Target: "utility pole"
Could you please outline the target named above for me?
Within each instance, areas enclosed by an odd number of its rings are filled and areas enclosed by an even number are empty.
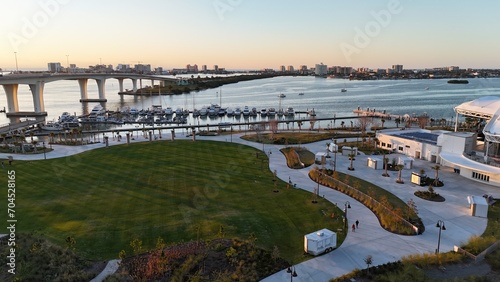
[[[18,52],[14,52],[15,56],[16,68],[16,72],[19,72],[18,66],[17,53]]]

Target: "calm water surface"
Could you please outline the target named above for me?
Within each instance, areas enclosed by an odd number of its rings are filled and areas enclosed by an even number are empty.
[[[248,106],[259,109],[273,107],[277,109],[281,106],[283,108],[292,107],[297,111],[305,111],[314,108],[319,118],[352,116],[352,111],[358,107],[382,110],[398,115],[427,113],[431,118],[444,118],[449,119],[455,116],[452,108],[464,102],[488,95],[500,95],[500,78],[481,78],[469,79],[470,84],[448,84],[446,79],[424,80],[398,80],[354,81],[298,76],[300,77],[279,77],[249,81],[225,85],[220,88],[201,91],[188,94],[165,96],[118,96],[118,80],[108,79],[106,83],[106,97],[108,102],[102,104],[109,110],[116,110],[125,107],[133,107],[144,110],[154,105],[176,108],[198,109],[213,103],[232,108]],[[77,81],[69,80],[47,83],[44,90],[45,108],[48,113],[47,121],[56,119],[65,111],[79,115],[89,113],[97,103],[80,103],[79,87]],[[32,96],[27,85],[20,85],[18,97],[21,111],[33,111]],[[188,124],[199,124],[216,123],[223,121],[231,121],[235,118],[226,118],[211,120],[200,120],[189,119]],[[89,98],[98,98],[96,82],[89,80]],[[6,105],[5,92],[1,92],[0,107]],[[0,124],[10,123],[4,114],[0,114]],[[132,89],[132,81],[124,80],[124,88]],[[143,80],[143,87],[151,84],[151,80]],[[278,98],[279,93],[285,94],[286,98]],[[339,91],[345,87],[347,92]]]

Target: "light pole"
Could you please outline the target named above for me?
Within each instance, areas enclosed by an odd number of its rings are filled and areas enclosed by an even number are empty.
[[[15,56],[16,68],[16,74],[19,70],[18,69],[18,67],[17,52],[14,52]]]
[[[336,170],[336,157],[338,149],[338,147],[336,143],[336,139],[333,140],[335,145],[334,149],[335,147],[334,158],[334,165],[333,169],[334,167],[333,172],[337,171]]]
[[[46,161],[46,151],[45,142],[44,141],[42,142],[43,146],[44,158]]]
[[[67,61],[67,73],[71,72],[70,71],[69,62],[69,55],[66,55]]]
[[[290,280],[291,282],[293,281],[293,277],[297,277],[298,275],[295,270],[295,268],[294,266],[292,271],[292,267],[288,267],[287,272],[288,273],[290,274]]]
[[[438,238],[438,245],[436,250],[436,254],[440,253],[439,252],[440,246],[441,233],[441,230],[446,230],[445,226],[444,221],[440,220],[439,219],[436,225],[439,229]]]
[[[350,208],[351,208],[350,203],[351,202],[347,201],[345,203],[344,214],[345,212],[345,221],[347,227],[347,209]]]

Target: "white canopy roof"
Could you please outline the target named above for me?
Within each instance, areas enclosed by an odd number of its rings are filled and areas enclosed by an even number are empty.
[[[488,119],[492,118],[497,111],[500,107],[500,97],[494,96],[486,96],[467,102],[463,103],[458,106],[454,108],[455,112],[463,115],[484,118]]]
[[[491,142],[500,143],[500,97],[494,96],[486,96],[479,98],[472,101],[466,102],[454,108],[455,112],[463,115],[482,118],[489,120],[484,129],[483,130],[486,140]]]

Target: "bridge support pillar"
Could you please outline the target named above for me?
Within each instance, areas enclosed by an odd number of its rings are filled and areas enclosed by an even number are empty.
[[[18,96],[17,98],[18,90],[18,84],[9,84],[7,85],[3,85],[4,89],[6,93],[7,101],[7,109],[8,113],[15,113],[19,111]]]
[[[124,92],[124,85],[123,83],[124,79],[122,78],[117,78],[119,85],[119,92],[122,93]]]
[[[133,92],[136,93],[138,89],[137,86],[137,79],[132,79],[133,88]]]
[[[80,87],[80,91],[81,97],[80,102],[82,102],[88,100],[88,92],[87,87],[88,83],[88,79],[84,78],[85,79],[78,79],[78,82]]]
[[[35,113],[41,113],[45,112],[43,96],[44,81],[38,81],[34,84],[29,84],[30,89],[32,93]]]
[[[100,79],[96,79],[97,84],[98,88],[99,100],[102,101],[107,101],[105,97],[105,85],[106,79],[104,78]]]
[[[151,86],[153,89],[154,85],[155,80],[153,79],[151,79]]]

